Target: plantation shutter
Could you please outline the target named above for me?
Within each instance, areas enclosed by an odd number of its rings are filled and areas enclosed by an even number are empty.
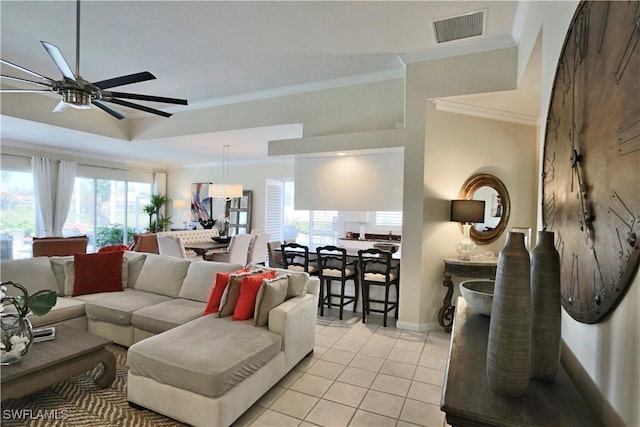
[[[265,231],[270,233],[270,240],[278,240],[283,241],[283,207],[284,199],[283,182],[271,179],[267,179],[266,186],[266,206]]]

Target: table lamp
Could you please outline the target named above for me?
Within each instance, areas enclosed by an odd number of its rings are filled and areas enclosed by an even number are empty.
[[[457,247],[457,251],[461,260],[471,260],[471,255],[476,248],[476,245],[470,237],[470,233],[471,223],[484,223],[485,202],[481,200],[451,200],[450,220],[462,223],[464,237]]]

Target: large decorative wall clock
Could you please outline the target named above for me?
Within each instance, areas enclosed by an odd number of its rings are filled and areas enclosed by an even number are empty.
[[[635,277],[640,259],[640,1],[611,1],[607,2],[582,2],[578,7],[568,31],[557,67],[546,125],[543,166],[543,220],[545,229],[556,233],[556,245],[561,258],[561,291],[563,308],[578,322],[596,323],[617,306]]]

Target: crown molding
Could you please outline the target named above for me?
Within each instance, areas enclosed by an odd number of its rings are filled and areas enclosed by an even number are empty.
[[[508,48],[516,47],[516,44],[511,36],[492,37],[478,36],[465,39],[461,42],[457,41],[444,43],[438,47],[418,52],[400,55],[400,58],[405,65],[410,64],[448,58],[458,56]]]
[[[440,111],[477,117],[508,122],[531,126],[538,126],[539,122],[537,117],[513,112],[509,112],[471,105],[458,103],[440,99],[434,99],[432,102],[437,110]]]
[[[165,111],[171,112],[172,108],[177,112],[214,107],[252,101],[316,91],[376,82],[395,79],[404,78],[405,74],[404,64],[399,60],[399,67],[383,71],[362,74],[332,79],[265,90],[196,102],[190,103],[188,107],[183,106],[179,107],[166,108]]]

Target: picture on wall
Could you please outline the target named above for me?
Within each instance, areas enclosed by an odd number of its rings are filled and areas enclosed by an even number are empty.
[[[212,219],[212,197],[209,196],[209,187],[212,183],[193,183],[191,187],[191,220],[195,222],[206,221]]]

